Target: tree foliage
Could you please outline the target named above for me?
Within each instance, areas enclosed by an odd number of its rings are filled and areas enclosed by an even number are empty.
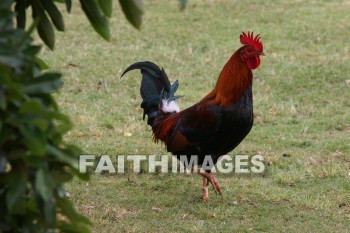
[[[38,56],[40,46],[33,45],[32,32],[36,29],[41,39],[50,49],[54,49],[55,39],[55,30],[64,31],[64,20],[57,4],[65,4],[66,11],[70,12],[72,7],[72,0],[0,0],[0,7],[0,232],[54,232],[58,231],[69,232],[89,232],[89,220],[75,211],[72,203],[67,196],[63,185],[75,176],[86,179],[86,175],[80,174],[78,170],[78,157],[81,151],[78,147],[64,142],[63,138],[72,125],[68,117],[61,113],[51,93],[60,88],[63,84],[60,73],[44,71],[48,66]],[[94,29],[106,40],[110,40],[109,19],[112,13],[112,0],[80,0],[81,7]],[[133,26],[140,29],[143,10],[142,0],[118,0],[126,17]],[[27,25],[28,12],[34,18],[32,25]],[[179,3],[184,6],[186,0]]]
[[[63,187],[63,183],[68,181],[75,175],[83,176],[79,174],[77,165],[77,156],[81,153],[80,149],[63,141],[63,135],[72,127],[69,119],[59,111],[56,102],[50,94],[62,86],[61,74],[52,72],[42,72],[46,65],[36,56],[41,48],[32,44],[31,32],[34,28],[33,25],[28,32],[14,27],[13,22],[14,13],[11,8],[11,1],[1,3],[0,10],[0,120],[0,232],[39,232],[57,229],[64,231],[71,229],[77,229],[81,232],[88,231],[87,225],[89,221],[75,211],[70,200],[66,197],[66,193]]]
[[[37,20],[36,28],[40,37],[43,41],[50,49],[54,49],[55,41],[55,29],[59,31],[64,31],[65,29],[63,17],[56,4],[65,4],[67,11],[70,12],[72,7],[72,0],[13,0],[15,3],[14,10],[16,13],[16,17],[17,27],[24,29],[26,25],[27,13],[29,7],[31,10],[33,19]],[[109,19],[112,14],[112,5],[113,0],[79,0],[81,7],[95,31],[106,40],[109,41],[110,37]],[[142,21],[143,9],[143,0],[118,0],[127,19],[135,28],[140,29]],[[180,9],[184,9],[188,0],[179,0],[179,5]]]

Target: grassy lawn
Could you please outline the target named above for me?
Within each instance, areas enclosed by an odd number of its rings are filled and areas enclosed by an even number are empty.
[[[241,31],[253,31],[261,34],[267,56],[262,58],[261,67],[254,71],[254,91],[255,123],[250,135],[230,155],[264,155],[268,171],[262,175],[222,175],[218,177],[224,191],[224,200],[215,197],[211,188],[212,200],[206,203],[200,201],[202,179],[197,175],[140,174],[110,175],[92,175],[90,182],[72,181],[67,188],[78,210],[93,220],[93,232],[342,232],[350,232],[350,41],[350,1],[272,1],[190,0],[187,8],[183,13],[177,9],[177,1],[145,0],[146,10],[142,30],[137,31],[128,24],[116,3],[111,25],[112,41],[108,43],[99,38],[91,28],[78,6],[73,7],[73,13],[66,16],[67,33],[57,35],[56,49],[53,53],[44,48],[42,56],[53,69],[64,73],[65,85],[56,96],[62,110],[70,116],[76,127],[68,134],[67,141],[76,143],[91,155],[166,154],[164,146],[153,144],[150,130],[142,120],[141,99],[139,95],[140,72],[129,73],[123,80],[118,79],[127,66],[136,61],[150,60],[164,67],[172,81],[179,80],[180,86],[177,93],[185,96],[179,102],[182,109],[195,103],[212,89],[223,66],[232,53],[240,47],[239,38]]]

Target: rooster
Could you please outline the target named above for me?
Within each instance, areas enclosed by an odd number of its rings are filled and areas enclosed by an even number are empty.
[[[165,71],[152,62],[138,62],[131,65],[123,72],[122,77],[130,70],[141,69],[142,79],[140,91],[142,96],[143,120],[147,114],[147,123],[152,127],[154,142],[162,141],[166,146],[167,150],[183,162],[181,155],[187,158],[186,166],[193,156],[197,156],[197,164],[192,165],[191,170],[202,176],[203,181],[202,194],[201,198],[205,201],[209,200],[208,187],[211,183],[214,191],[222,196],[222,190],[216,178],[211,172],[211,168],[201,169],[205,158],[208,154],[213,162],[209,164],[215,165],[221,156],[225,155],[239,145],[248,134],[253,126],[253,109],[252,86],[253,77],[252,70],[258,68],[260,64],[260,56],[265,55],[259,33],[255,38],[252,32],[245,33],[240,34],[240,41],[243,45],[230,58],[224,66],[218,78],[216,85],[213,90],[200,101],[194,105],[181,111],[175,100],[181,96],[174,96],[179,85],[177,80],[171,85]]]

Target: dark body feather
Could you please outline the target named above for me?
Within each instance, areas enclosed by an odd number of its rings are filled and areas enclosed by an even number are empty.
[[[198,163],[201,165],[205,156],[210,155],[215,165],[221,155],[225,155],[239,145],[242,140],[248,135],[253,125],[253,110],[252,89],[250,85],[244,92],[240,99],[235,103],[229,106],[207,105],[212,100],[205,100],[187,109],[177,122],[169,138],[167,145],[167,150],[178,157],[179,160],[180,155],[186,155],[190,161],[191,155],[198,155]]]

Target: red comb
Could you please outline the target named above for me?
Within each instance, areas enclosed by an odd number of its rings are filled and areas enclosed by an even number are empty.
[[[256,51],[261,52],[263,51],[263,45],[261,41],[260,40],[260,34],[259,34],[254,37],[252,32],[247,34],[243,32],[242,33],[240,36],[240,42],[244,45],[250,45],[254,47]]]

